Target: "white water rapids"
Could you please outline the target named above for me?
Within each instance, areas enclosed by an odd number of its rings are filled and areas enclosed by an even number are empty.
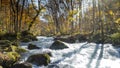
[[[52,57],[49,59],[51,59],[51,63],[47,66],[46,67],[44,66],[39,67],[35,65],[33,65],[33,68],[120,68],[119,65],[120,67],[120,48],[115,48],[109,44],[104,44],[104,45],[92,43],[86,43],[88,42],[80,43],[76,43],[72,44],[64,43],[68,45],[66,46],[69,46],[69,48],[61,50],[53,50],[49,49],[50,46],[53,42],[53,38],[51,37],[38,37],[39,41],[29,42],[35,44],[40,47],[41,47],[41,49],[29,50],[29,52],[25,54],[23,58],[22,57],[22,61],[25,61],[28,57],[29,56],[33,54],[39,53],[50,52],[52,53]],[[27,48],[27,46],[26,45],[30,43],[23,43],[21,44],[23,48]]]

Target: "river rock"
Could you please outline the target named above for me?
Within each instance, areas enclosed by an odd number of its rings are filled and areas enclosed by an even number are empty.
[[[68,36],[63,36],[55,37],[54,39],[55,41],[58,40],[69,43],[76,43],[76,41],[80,42],[84,42],[88,40],[87,37],[89,36],[86,34],[87,35],[77,34],[76,35]]]
[[[32,68],[32,64],[27,62],[23,62],[25,63],[18,63],[12,66],[12,68]]]
[[[54,38],[55,41],[58,40],[69,43],[75,43],[76,41],[76,40],[73,36],[69,37],[70,36],[67,36],[63,37],[58,37]]]
[[[40,47],[37,47],[37,46],[33,44],[29,44],[28,47],[29,50],[36,49],[40,49]]]
[[[58,40],[54,42],[50,47],[50,49],[52,49],[56,50],[68,48],[68,46],[64,43],[61,41]]]
[[[14,52],[7,52],[6,54],[0,53],[0,65],[4,66],[2,67],[5,68],[10,68],[11,64],[12,65],[19,60],[20,56],[18,53]]]
[[[50,62],[50,56],[47,54],[34,54],[36,55],[31,55],[27,60],[27,62],[34,64],[38,66],[42,66],[43,65],[47,66]]]

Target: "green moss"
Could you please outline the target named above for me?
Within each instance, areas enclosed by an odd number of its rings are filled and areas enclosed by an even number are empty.
[[[50,56],[47,54],[45,54],[43,55],[48,59],[46,60],[48,65],[50,62]]]
[[[16,38],[19,39],[21,38],[21,33],[17,33],[17,34]]]
[[[9,68],[20,59],[21,56],[19,56],[21,55],[16,52],[8,52],[4,54],[4,58],[2,64],[0,64],[4,67],[2,68]]]
[[[120,39],[120,33],[115,33],[111,35],[111,38],[114,39]]]
[[[32,35],[28,35],[24,37],[31,39],[33,41],[37,41],[37,40],[36,36]]]
[[[27,50],[17,46],[12,45],[10,46],[5,48],[4,51],[7,52],[16,52],[21,54],[22,53],[27,52]]]
[[[26,52],[27,50],[20,47],[15,46],[11,46],[11,48],[13,52],[22,53]]]
[[[10,59],[11,62],[15,62],[19,60],[20,56],[21,55],[16,52],[7,52],[6,54]]]
[[[116,45],[120,45],[120,33],[115,33],[110,36],[113,44]]]
[[[20,48],[17,48],[16,52],[21,53],[19,54],[26,52],[27,52],[27,50],[19,47]]]
[[[68,48],[68,46],[61,41],[59,40],[55,41],[50,47],[50,49],[56,50]]]

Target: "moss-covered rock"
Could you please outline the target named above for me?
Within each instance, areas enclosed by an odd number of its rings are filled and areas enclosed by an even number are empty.
[[[7,51],[6,56],[8,56],[11,62],[15,62],[19,60],[20,58],[20,54],[19,54],[16,52],[8,52]]]
[[[112,44],[116,46],[117,45],[119,45],[120,47],[120,33],[113,33],[115,34],[111,34],[111,37],[110,35],[112,42]]]
[[[34,54],[36,55],[32,55],[27,59],[28,60],[26,61],[39,66],[44,65],[46,66],[47,65],[50,63],[50,56],[47,54]]]
[[[80,34],[76,34],[74,35],[62,36],[55,37],[54,41],[55,39],[55,41],[58,40],[69,43],[76,43],[76,41],[83,42],[87,41],[88,39],[87,38],[87,34],[84,35]]]
[[[57,37],[54,39],[55,41],[58,40],[69,43],[75,43],[76,41],[77,40],[73,37],[69,37],[67,36],[65,37]]]
[[[23,62],[25,63],[19,63],[15,64],[10,68],[32,68],[32,64],[31,63]]]
[[[27,50],[23,48],[19,47],[20,48],[17,48],[16,52],[20,54],[23,53],[27,52]]]
[[[50,47],[50,49],[52,49],[56,50],[68,48],[68,46],[64,43],[61,41],[58,40],[54,42]]]
[[[13,64],[19,60],[20,56],[17,52],[8,52],[4,54],[2,53],[0,53],[0,65],[4,67],[2,68],[10,68]]]
[[[24,37],[31,39],[33,41],[37,41],[38,39],[37,40],[36,36],[32,35],[28,35]]]
[[[29,44],[28,47],[28,49],[32,50],[33,49],[40,49],[40,47],[37,47],[37,46],[33,44]]]
[[[27,50],[22,48],[18,46],[11,45],[11,46],[4,48],[4,51],[7,52],[16,52],[20,54],[26,52],[27,52]]]

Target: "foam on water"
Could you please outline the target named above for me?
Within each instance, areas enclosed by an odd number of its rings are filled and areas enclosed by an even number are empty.
[[[50,46],[53,42],[53,38],[51,37],[38,37],[39,40],[34,42],[29,42],[32,43],[33,43],[40,47],[42,47],[42,49],[29,50],[29,52],[25,54],[25,56],[21,59],[25,61],[28,57],[29,56],[33,54],[40,53],[48,52],[52,52],[51,62],[50,65],[46,66],[47,67],[43,66],[39,67],[35,65],[33,65],[33,68],[119,68],[120,64],[120,48],[114,48],[111,44],[107,44],[101,45],[103,44],[88,43],[86,42],[82,43],[78,43],[72,44],[65,43],[65,44],[70,47],[69,48],[61,50],[53,50],[49,49]],[[24,46],[21,47],[27,48],[28,47],[24,43]]]

